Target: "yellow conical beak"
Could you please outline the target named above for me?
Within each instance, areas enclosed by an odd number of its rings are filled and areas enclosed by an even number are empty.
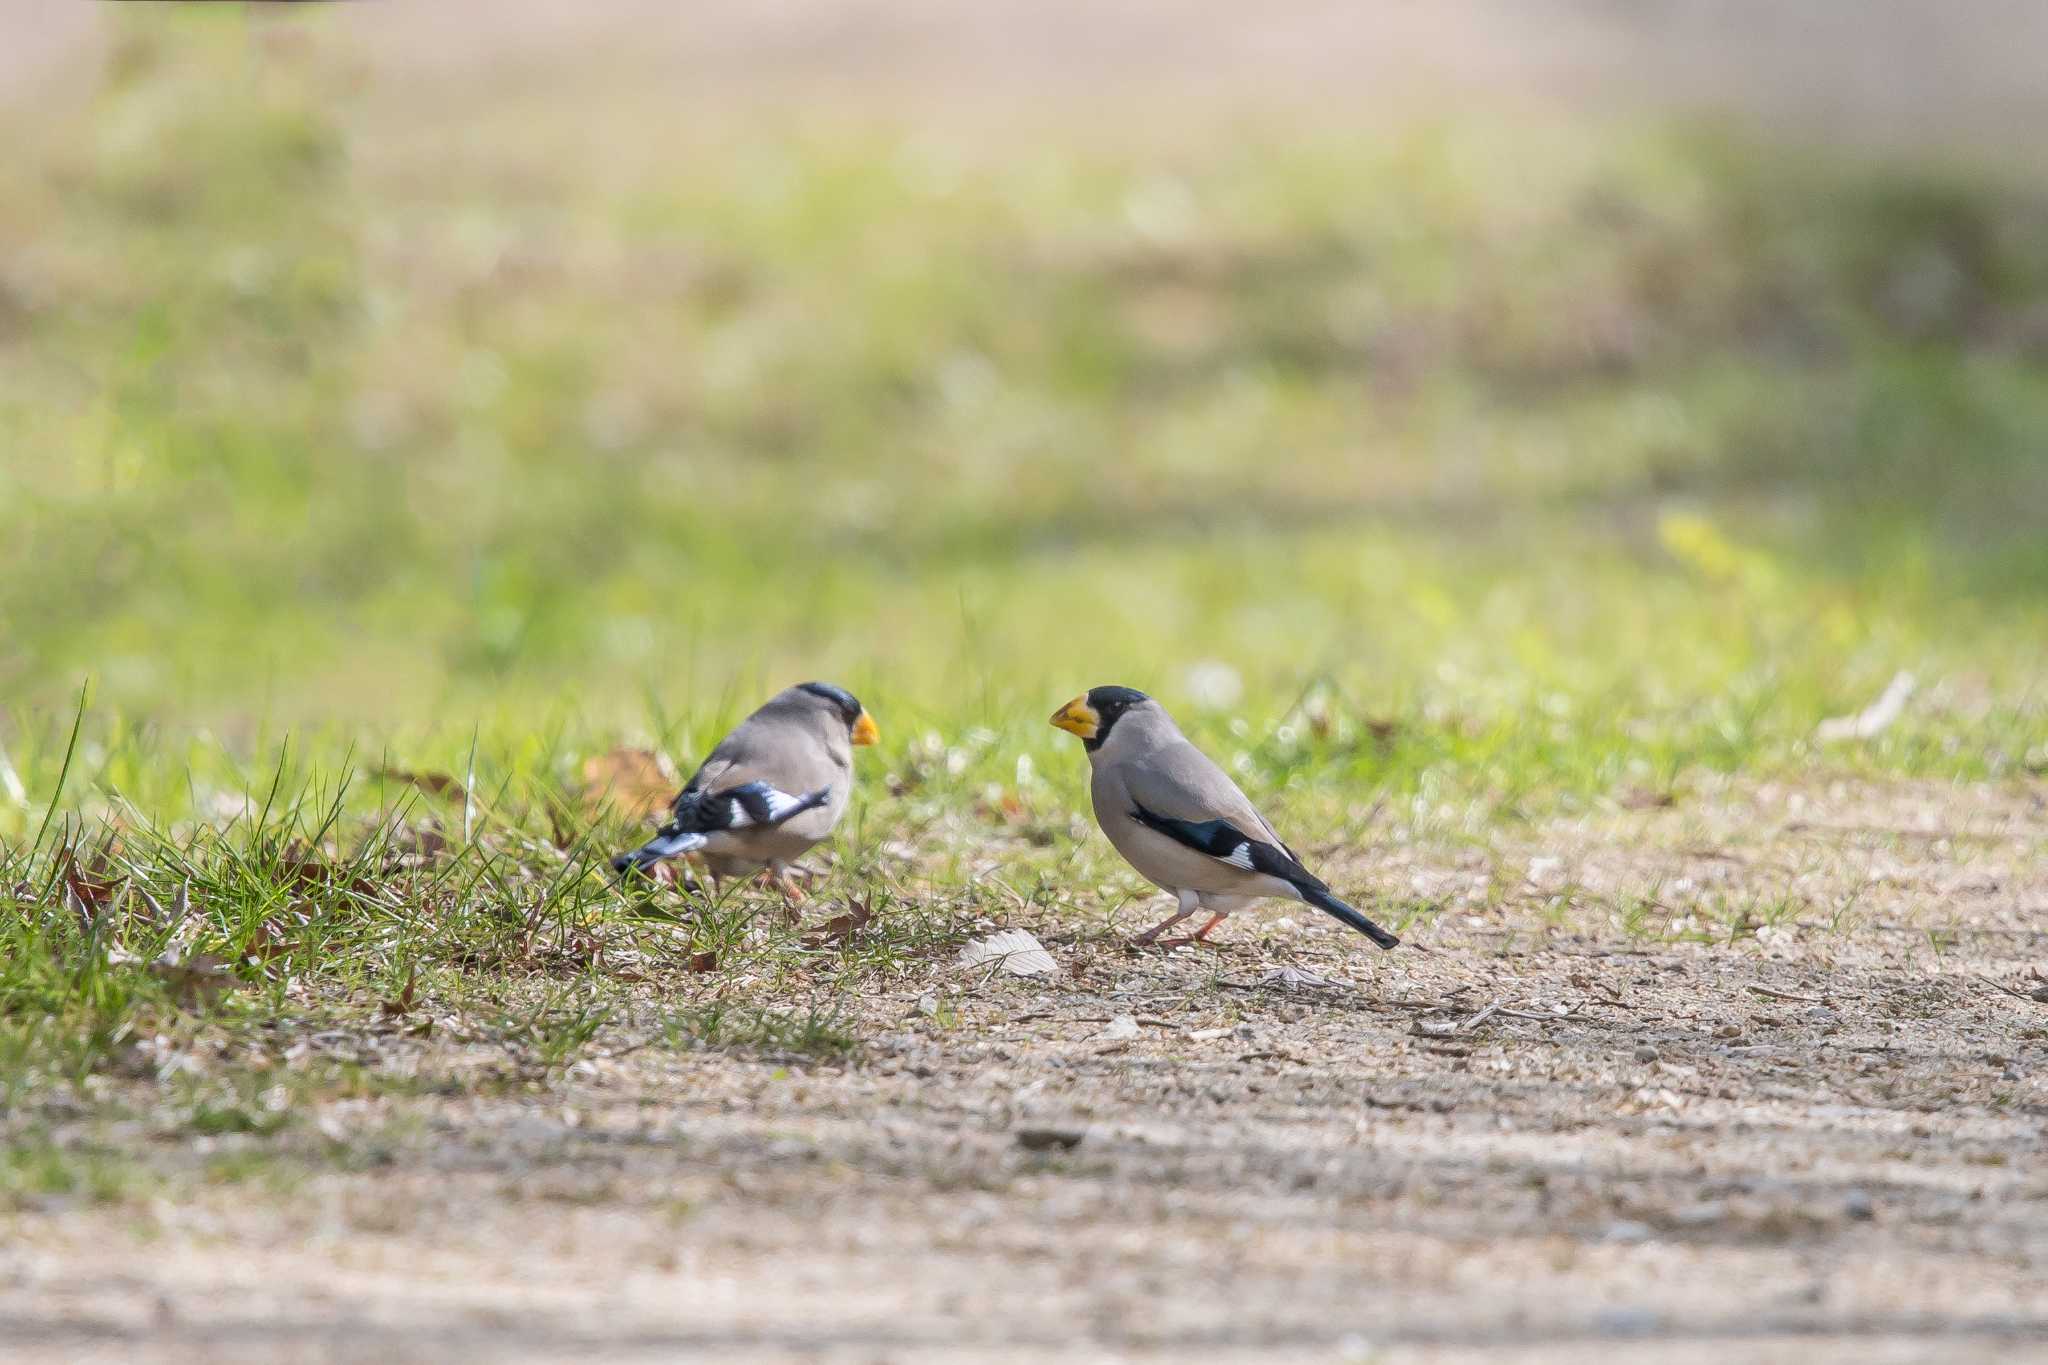
[[[1082,695],[1070,701],[1052,715],[1050,722],[1053,726],[1069,732],[1084,740],[1094,739],[1099,731],[1101,718]]]
[[[877,724],[869,714],[863,711],[857,719],[851,731],[851,743],[856,746],[868,746],[878,743],[880,736]]]

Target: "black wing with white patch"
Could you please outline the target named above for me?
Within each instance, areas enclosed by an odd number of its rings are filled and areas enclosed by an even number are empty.
[[[673,804],[671,819],[643,847],[613,858],[612,867],[623,875],[629,868],[648,869],[661,860],[705,847],[709,836],[723,831],[776,826],[799,814],[826,804],[832,791],[828,786],[804,795],[792,795],[764,782],[756,781],[710,793],[694,786],[683,789]]]
[[[1305,869],[1284,847],[1251,838],[1224,819],[1196,822],[1161,816],[1134,804],[1131,814],[1138,822],[1188,847],[1239,869],[1271,876],[1290,884],[1304,901],[1370,938],[1379,948],[1392,950],[1401,940],[1334,895],[1326,884]]]
[[[1251,838],[1226,820],[1190,821],[1159,815],[1135,803],[1130,814],[1140,823],[1190,848],[1245,871],[1269,875],[1294,884],[1321,886],[1320,882],[1280,846]]]
[[[797,815],[826,804],[832,791],[828,786],[801,796],[785,792],[765,782],[757,781],[713,792],[685,790],[677,799],[672,827],[702,833],[778,825]]]

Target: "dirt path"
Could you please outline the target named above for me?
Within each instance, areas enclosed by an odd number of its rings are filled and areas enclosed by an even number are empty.
[[[1105,93],[1169,95],[1174,109],[1219,98],[1245,108],[1343,108],[1340,119],[1409,106],[1465,111],[1501,99],[1569,108],[1702,109],[1758,117],[1780,134],[1884,147],[1968,147],[1972,162],[2041,168],[2032,140],[2011,136],[2048,113],[2048,10],[2030,0],[1993,0],[1938,13],[1920,0],[1719,0],[1652,0],[1625,6],[1585,0],[1437,0],[1425,5],[1360,5],[1340,0],[1290,0],[1253,7],[1206,0],[1099,5],[1076,0],[819,0],[797,5],[710,0],[683,9],[642,0],[594,6],[570,0],[451,1],[318,14],[309,26],[345,44],[391,84],[383,99],[417,100],[420,82],[475,81],[463,98],[489,100],[548,71],[610,88],[625,78],[729,100],[759,95],[834,108],[877,100],[940,101],[952,117],[981,104],[1096,108]],[[68,100],[78,72],[97,62],[120,16],[96,7],[0,0],[0,105]],[[1158,118],[1139,98],[1130,114],[1141,124]]]
[[[1754,789],[1473,841],[1384,844],[1352,876],[1447,907],[1401,954],[1371,957],[1319,925],[1233,924],[1221,950],[1141,955],[1044,936],[1065,969],[1055,982],[980,983],[942,962],[867,1007],[865,1059],[843,1066],[643,1049],[574,1065],[561,1083],[529,1093],[337,1100],[305,1127],[353,1157],[270,1191],[260,1179],[105,1211],[55,1206],[0,1218],[0,1355],[23,1360],[661,1359],[698,1351],[770,1359],[921,1361],[1049,1355],[1159,1359],[1640,1359],[1955,1360],[2048,1354],[2047,1003],[2026,997],[2048,959],[2048,818],[2041,791],[1890,788]],[[165,1178],[254,1137],[139,1143]],[[418,1043],[399,1065],[454,1078],[488,1060],[448,1044]],[[1072,1149],[1029,1150],[1019,1135],[1036,1127],[1082,1137]],[[1286,965],[1336,984],[1260,983]],[[1568,884],[1576,906],[1546,920],[1545,905]]]

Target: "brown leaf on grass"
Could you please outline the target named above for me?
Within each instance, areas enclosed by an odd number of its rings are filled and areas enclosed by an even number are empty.
[[[390,846],[399,852],[431,862],[449,849],[449,842],[437,821],[430,820],[416,827],[406,827],[394,834]]]
[[[431,796],[452,799],[461,799],[465,794],[464,786],[459,780],[448,774],[437,772],[419,772],[400,768],[380,767],[372,770],[372,775],[380,780],[413,787]]]
[[[238,950],[237,960],[260,965],[294,951],[298,945],[287,937],[287,929],[281,916],[272,916],[258,923]],[[296,917],[302,925],[306,917],[302,913]]]
[[[396,997],[388,998],[380,1002],[380,1014],[386,1017],[402,1017],[414,1008],[416,989],[417,963],[409,969],[404,986]]]
[[[242,984],[225,962],[212,954],[197,954],[180,961],[159,958],[152,966],[152,971],[171,986],[179,1003],[188,1007],[211,1004],[228,991],[237,988]]]
[[[147,962],[120,950],[110,952],[106,960],[113,965],[141,965],[152,975],[169,986],[177,1003],[185,1007],[210,1004],[227,991],[238,987],[242,984],[223,959],[210,954],[183,955],[174,948]]]
[[[802,941],[806,947],[819,948],[843,944],[871,922],[873,915],[871,902],[848,900],[848,911],[830,919],[805,936]]]
[[[120,883],[112,877],[109,868],[110,839],[94,851],[90,865],[81,862],[74,845],[68,845],[63,849],[64,866],[61,875],[64,903],[80,920],[83,928],[91,932],[104,914],[118,904]]]
[[[1623,808],[1631,810],[1642,810],[1670,808],[1676,804],[1676,797],[1671,791],[1636,787],[1629,787],[1620,794],[1619,803]]]
[[[545,811],[549,822],[550,840],[556,849],[566,852],[577,844],[577,836],[570,822],[573,816],[563,798],[553,793],[547,793],[544,798]]]
[[[661,756],[650,750],[623,746],[585,760],[582,766],[582,785],[577,797],[585,816],[593,818],[607,808],[636,823],[658,814],[668,807],[679,785],[674,770]]]
[[[277,863],[277,871],[280,879],[291,885],[333,889],[366,896],[375,895],[376,887],[365,878],[350,870],[326,861],[300,843],[294,843],[287,847]]]
[[[691,955],[688,961],[688,969],[693,973],[709,973],[717,970],[719,963],[719,954],[715,951],[703,951]]]

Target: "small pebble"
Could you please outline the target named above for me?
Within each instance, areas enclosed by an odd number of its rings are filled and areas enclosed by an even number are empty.
[[[1594,1318],[1594,1329],[1603,1335],[1632,1337],[1652,1335],[1661,1327],[1662,1319],[1656,1311],[1646,1308],[1624,1307],[1601,1310]]]
[[[1675,1212],[1672,1220],[1681,1227],[1707,1227],[1723,1222],[1728,1216],[1728,1207],[1723,1201],[1709,1201]]]
[[[1869,1194],[1861,1189],[1853,1189],[1845,1196],[1843,1208],[1844,1214],[1853,1221],[1866,1221],[1874,1218],[1875,1212],[1874,1202]]]
[[[1661,1059],[1657,1048],[1645,1045],[1635,1049],[1634,1057],[1637,1062],[1646,1063],[1654,1063]]]
[[[1085,1129],[1050,1127],[1026,1127],[1015,1130],[1015,1141],[1022,1147],[1029,1151],[1069,1150],[1079,1145],[1085,1136]]]

